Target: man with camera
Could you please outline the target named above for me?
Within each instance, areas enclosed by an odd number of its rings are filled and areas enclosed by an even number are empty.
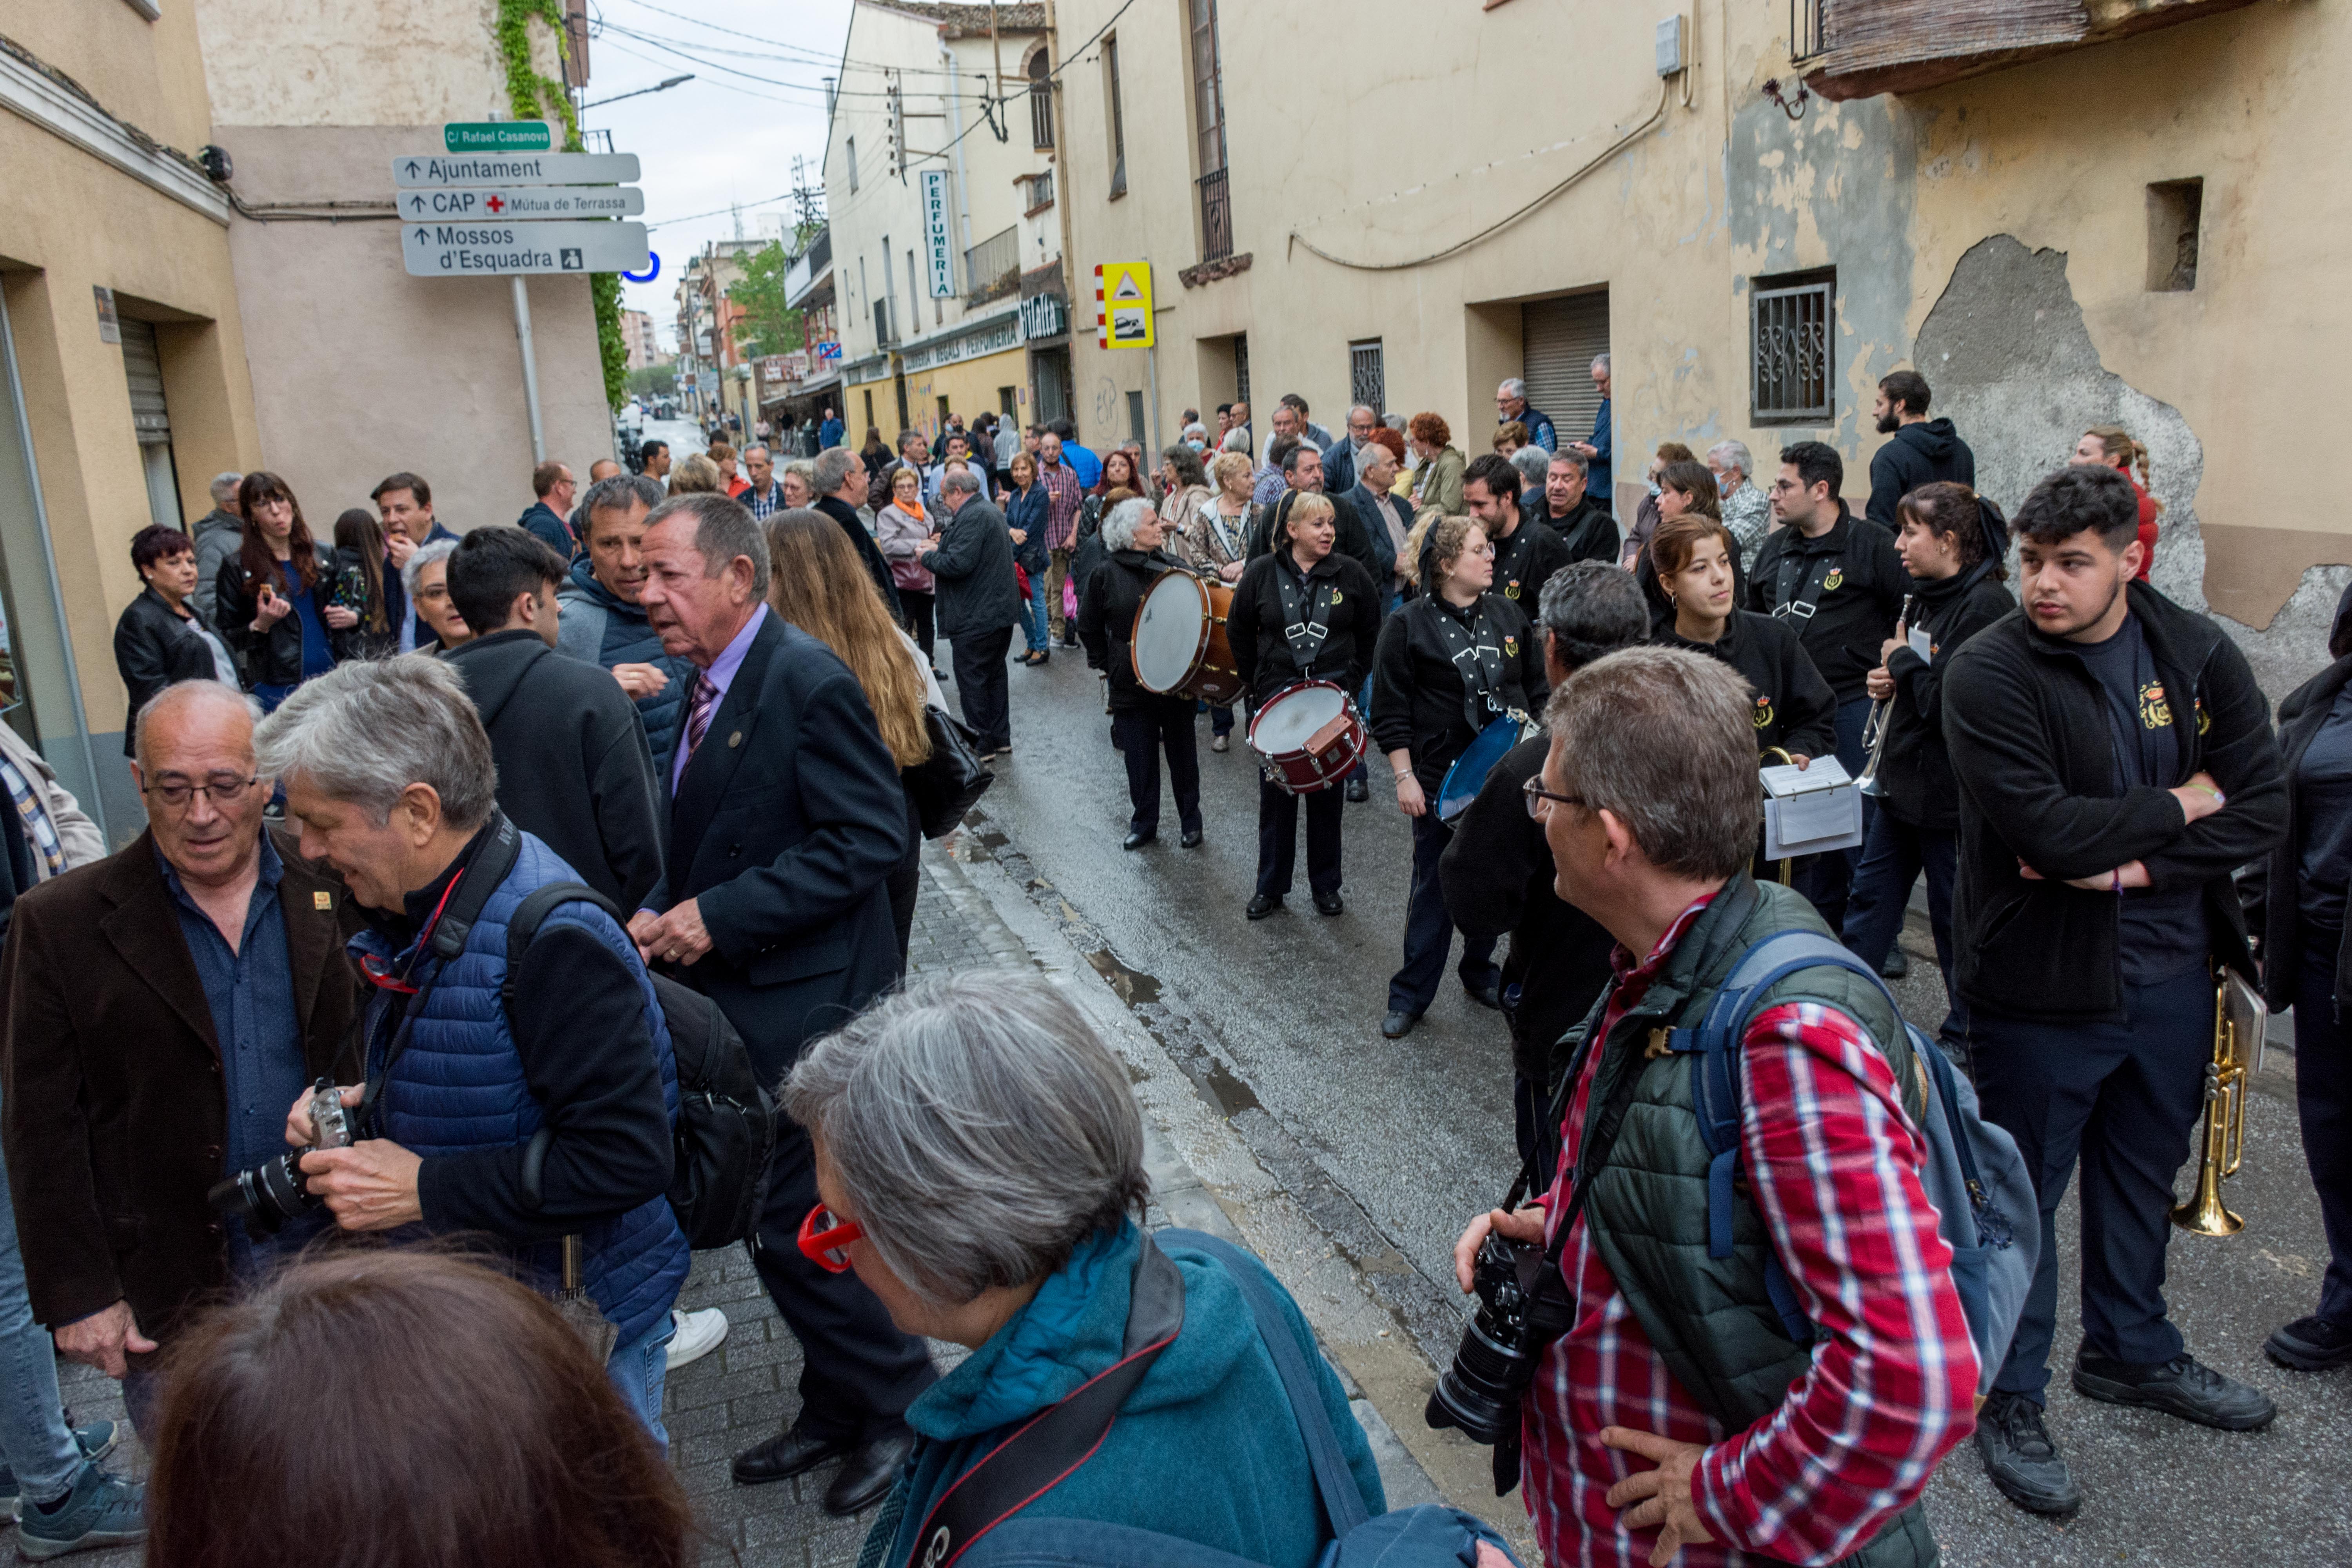
[[[1802,968],[1769,988],[1740,1037],[1739,1185],[1727,1199],[1730,1246],[1712,1256],[1709,1158],[1695,1106],[1695,1054],[1672,1042],[1704,1017],[1741,952],[1777,931],[1830,931],[1801,897],[1748,875],[1760,821],[1749,690],[1726,665],[1681,650],[1645,647],[1602,657],[1557,689],[1545,713],[1550,752],[1526,791],[1556,865],[1558,892],[1615,936],[1614,978],[1570,1068],[1559,1175],[1536,1205],[1475,1218],[1456,1247],[1459,1283],[1483,1299],[1478,1328],[1494,1342],[1442,1379],[1431,1417],[1498,1446],[1497,1479],[1520,1479],[1549,1562],[1623,1561],[1646,1545],[1651,1563],[1716,1563],[1733,1551],[1784,1562],[1916,1563],[1934,1556],[1918,1500],[1941,1457],[1969,1432],[1979,1365],[1890,1048],[1911,1060],[1899,1016],[1866,977],[1830,965]],[[1810,1324],[1810,1345],[1797,1342],[1774,1298],[1781,1279]],[[1507,1312],[1524,1281],[1535,1300],[1524,1317]]]
[[[302,853],[339,872],[369,921],[350,949],[374,988],[360,1028],[366,1085],[341,1089],[356,1142],[329,1147],[306,1091],[280,1112],[285,1142],[298,1146],[307,1203],[320,1202],[343,1231],[484,1232],[507,1243],[538,1286],[553,1289],[574,1250],[580,1285],[609,1327],[608,1375],[657,1440],[671,1309],[691,1258],[667,1199],[677,1098],[670,1037],[649,978],[617,919],[584,894],[542,911],[534,936],[510,962],[509,924],[537,889],[578,879],[570,866],[497,811],[491,745],[459,676],[444,662],[416,656],[346,665],[305,685],[258,728],[260,763],[283,784]]]

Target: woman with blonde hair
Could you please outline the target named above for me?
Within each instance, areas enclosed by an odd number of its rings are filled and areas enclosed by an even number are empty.
[[[2079,440],[2070,460],[2075,464],[2095,464],[2117,468],[2132,483],[2137,498],[2137,536],[2143,553],[2137,580],[2147,582],[2158,535],[2158,520],[2165,506],[2148,491],[2152,478],[2148,454],[2145,446],[2118,426],[2105,425],[2091,426]]]
[[[697,493],[726,494],[726,487],[719,466],[705,454],[694,454],[677,461],[668,478],[668,493],[671,497]]]
[[[811,509],[793,509],[776,513],[763,525],[771,558],[769,605],[782,620],[828,645],[856,676],[903,780],[907,771],[931,756],[926,707],[946,707],[928,658],[893,619],[847,535],[830,517]],[[920,823],[910,799],[907,805],[909,848],[887,884],[904,973],[919,878]]]

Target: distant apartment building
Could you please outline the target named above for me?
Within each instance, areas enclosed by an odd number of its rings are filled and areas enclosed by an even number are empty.
[[[647,312],[625,309],[621,314],[623,335],[628,356],[627,368],[632,371],[646,369],[667,363],[668,357],[660,348],[652,316]]]

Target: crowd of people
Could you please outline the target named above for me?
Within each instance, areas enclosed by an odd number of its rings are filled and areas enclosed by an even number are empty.
[[[1159,455],[994,416],[850,447],[830,410],[813,454],[646,442],[627,465],[540,463],[516,524],[448,530],[422,475],[394,472],[320,541],[281,476],[223,474],[194,530],[142,529],[116,643],[147,830],[113,854],[35,751],[0,725],[0,1358],[15,1385],[0,1429],[29,1555],[142,1540],[161,1564],[256,1561],[360,1515],[417,1520],[386,1563],[691,1561],[695,1521],[664,1461],[666,1375],[725,1337],[726,1317],[676,1308],[694,1248],[741,1242],[803,1354],[796,1408],[731,1468],[746,1487],[829,1469],[824,1510],[877,1516],[873,1562],[944,1561],[995,1496],[1066,1543],[1098,1522],[1297,1568],[1384,1494],[1345,1393],[1271,1272],[1205,1238],[1145,1232],[1141,1121],[1118,1060],[1051,985],[999,971],[906,984],[921,848],[1014,753],[1013,668],[1082,649],[1129,781],[1128,852],[1157,842],[1166,779],[1181,849],[1205,841],[1198,727],[1261,764],[1253,921],[1285,910],[1303,807],[1312,908],[1342,917],[1345,823],[1384,761],[1413,849],[1383,1036],[1412,1034],[1454,973],[1508,1037],[1520,1182],[1459,1240],[1459,1283],[1491,1309],[1497,1267],[1532,1304],[1496,1453],[1549,1561],[1931,1562],[1921,1491],[1970,1434],[1995,1487],[2026,1510],[2063,1517],[2084,1500],[2042,1415],[2057,1339],[2057,1209],[2081,1169],[2080,1394],[2235,1432],[2268,1425],[2273,1401],[2192,1354],[2163,1300],[2174,1181],[2207,1103],[2217,991],[2234,973],[2297,1020],[2297,1100],[2332,1253],[2315,1310],[2269,1335],[2269,1357],[2300,1372],[2352,1364],[2352,1056],[2340,1026],[2352,874],[2352,592],[2317,676],[2272,713],[2234,642],[2147,584],[2161,522],[2139,443],[2096,425],[2009,517],[1974,489],[1974,455],[1914,371],[1884,379],[1863,512],[1832,447],[1657,444],[1642,493],[1617,495],[1607,357],[1584,440],[1501,384],[1491,449],[1466,456],[1444,416],[1350,407],[1335,435],[1288,395],[1259,433],[1245,403],[1194,413]],[[1936,1204],[1926,1051],[1957,1061],[2039,1210],[1984,1219],[2031,1277],[1990,1342]],[[1768,861],[1759,766],[1826,763],[1870,785],[1852,847]],[[1818,945],[1734,1020],[1740,1104],[1716,1148],[1695,1041],[1747,952],[1791,932]],[[115,1376],[156,1466],[145,1487],[107,1464],[121,1434],[67,1420],[55,1354]],[[1880,983],[1923,875],[1947,1016],[1913,1035]],[[285,1388],[329,1409],[372,1401],[362,1426],[289,1421]],[[1491,1531],[1448,1514],[1456,1560],[1500,1568]],[[780,1098],[772,1120],[710,1087],[730,1070]],[[927,1340],[975,1352],[942,1374]]]

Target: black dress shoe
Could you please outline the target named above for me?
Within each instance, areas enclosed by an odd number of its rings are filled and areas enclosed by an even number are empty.
[[[1382,1037],[1391,1039],[1400,1039],[1409,1034],[1418,1022],[1419,1015],[1400,1011],[1390,1011],[1384,1019],[1381,1028]]]
[[[1499,982],[1489,984],[1482,987],[1469,985],[1465,981],[1465,992],[1473,1001],[1483,1006],[1493,1009],[1499,1009],[1501,1005],[1501,997]]]
[[[1363,803],[1369,800],[1370,795],[1368,781],[1361,778],[1350,778],[1345,785],[1345,796],[1348,801],[1353,803]]]
[[[2046,1431],[2041,1407],[2021,1394],[1995,1391],[1978,1412],[1975,1439],[1990,1479],[2012,1501],[2032,1511],[2050,1515],[2070,1515],[2081,1508],[2084,1496]]]
[[[1246,906],[1245,912],[1247,919],[1254,921],[1265,918],[1282,907],[1284,899],[1280,896],[1259,893],[1253,896]]]
[[[1343,912],[1344,905],[1340,894],[1336,891],[1315,891],[1312,896],[1315,907],[1321,915],[1336,916]]]
[[[1898,943],[1890,946],[1886,956],[1882,962],[1879,971],[1882,977],[1892,980],[1904,978],[1908,974],[1909,967],[1907,955]]]
[[[1156,829],[1148,831],[1139,829],[1130,831],[1122,841],[1122,849],[1129,851],[1136,850],[1156,840]]]
[[[2274,1331],[2265,1342],[2264,1350],[2272,1361],[2292,1370],[2315,1373],[2352,1363],[2352,1326],[2337,1324],[2315,1315],[2299,1319]]]
[[[1189,849],[1200,847],[1204,840],[1204,834],[1202,828],[1196,826],[1181,830],[1179,841],[1181,847]]]
[[[805,1472],[832,1458],[848,1453],[855,1446],[855,1439],[814,1436],[794,1426],[734,1458],[731,1468],[733,1480],[740,1485],[757,1485],[788,1479]]]
[[[844,1519],[862,1511],[886,1497],[902,1470],[914,1444],[914,1434],[901,1423],[884,1435],[868,1438],[853,1449],[826,1489],[822,1502],[826,1514]]]
[[[2112,1360],[2086,1348],[2078,1352],[2072,1380],[2075,1391],[2085,1397],[2117,1405],[2155,1409],[2186,1420],[2228,1431],[2253,1431],[2267,1426],[2277,1415],[2273,1402],[2261,1391],[2203,1365],[2186,1352],[2159,1366],[2140,1366]]]

